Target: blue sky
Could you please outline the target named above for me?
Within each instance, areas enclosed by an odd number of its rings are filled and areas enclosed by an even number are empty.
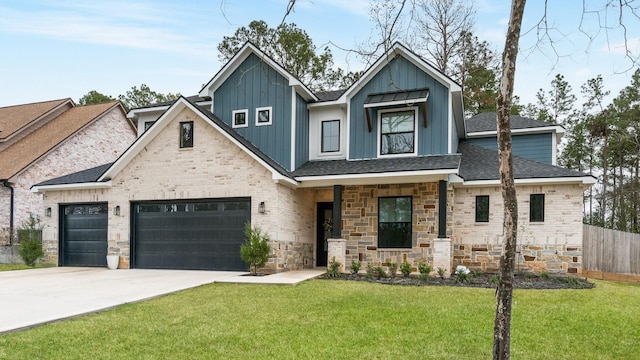
[[[4,106],[70,97],[75,101],[92,89],[114,97],[144,82],[157,92],[179,92],[185,95],[194,95],[221,67],[216,47],[224,36],[233,34],[238,27],[247,25],[251,20],[263,19],[271,26],[279,25],[286,8],[288,0],[197,0],[191,1],[135,0],[88,1],[82,0],[11,0],[0,3],[0,46],[3,50],[0,70],[0,106]],[[563,74],[578,96],[581,83],[599,74],[603,74],[605,86],[614,95],[631,81],[630,62],[624,58],[621,29],[603,30],[593,42],[578,30],[583,13],[581,1],[550,0],[549,23],[559,56],[544,42],[537,47],[535,25],[541,18],[543,1],[531,0],[526,7],[517,72],[515,93],[526,103],[535,101],[535,92],[540,88],[547,89],[556,72]],[[294,12],[286,19],[309,33],[318,48],[332,42],[343,49],[353,49],[370,38],[372,31],[367,0],[298,0]],[[476,34],[493,45],[495,49],[502,50],[509,12],[509,2],[505,0],[477,0]],[[359,70],[364,66],[355,55],[331,46],[335,63],[344,68]],[[636,36],[640,33],[640,21],[629,19],[630,48],[638,55],[640,42]],[[587,14],[581,26],[589,31],[600,29],[594,14]],[[615,14],[610,10],[608,21],[613,21]]]

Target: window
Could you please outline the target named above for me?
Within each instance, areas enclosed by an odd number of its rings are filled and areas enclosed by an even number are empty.
[[[232,112],[233,122],[232,126],[233,128],[246,127],[248,126],[248,112],[247,108],[242,110],[235,110]]]
[[[270,107],[265,107],[261,108],[257,108],[256,111],[256,126],[271,125],[272,123],[272,108]]]
[[[415,135],[416,123],[416,113],[415,109],[380,113],[380,140],[379,138],[380,155],[409,154],[414,154],[416,149]]]
[[[412,197],[385,197],[379,199],[378,206],[378,247],[383,248],[412,248]]]
[[[190,122],[181,122],[180,125],[180,148],[192,148],[193,146],[193,123],[192,121]]]
[[[544,222],[544,212],[545,194],[530,194],[530,222]]]
[[[489,195],[483,195],[481,196],[476,196],[475,219],[476,222],[489,222]]]
[[[151,127],[155,122],[156,121],[145,121],[144,124],[144,131],[145,131]]]
[[[321,138],[321,152],[338,152],[340,149],[340,120],[332,120],[330,121],[322,121]]]

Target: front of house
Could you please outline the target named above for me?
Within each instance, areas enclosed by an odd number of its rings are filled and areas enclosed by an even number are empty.
[[[47,218],[43,236],[49,260],[61,266],[91,266],[101,254],[94,249],[107,242],[109,254],[119,255],[121,268],[246,270],[238,253],[247,221],[270,234],[272,252],[266,271],[275,272],[325,265],[334,257],[348,269],[354,259],[373,266],[408,260],[415,268],[420,261],[449,271],[460,263],[485,272],[496,269],[501,247],[502,211],[496,152],[485,144],[495,133],[483,119],[463,119],[461,87],[399,43],[395,45],[346,90],[316,94],[249,43],[210,80],[196,97],[178,99],[175,103],[131,110],[129,117],[138,122],[139,138],[121,157],[111,164],[38,184],[32,191],[43,193]],[[522,230],[519,249],[523,268],[553,272],[579,272],[581,261],[582,191],[593,182],[593,178],[555,166],[555,147],[562,128],[515,121],[514,144],[515,162]]]

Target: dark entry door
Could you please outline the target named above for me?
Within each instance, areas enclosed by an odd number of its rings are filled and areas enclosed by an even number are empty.
[[[107,243],[108,228],[107,223],[108,207],[106,203],[100,203],[96,204],[85,204],[67,205],[61,206],[60,253],[60,266],[66,266],[99,267],[106,267]]]
[[[137,203],[133,205],[134,223],[133,268],[218,270],[246,270],[247,266],[240,256],[240,247],[244,240],[244,226],[250,219],[250,198],[233,198],[231,199],[215,199],[184,201],[170,201]]]
[[[327,266],[328,248],[327,240],[331,237],[332,230],[333,208],[333,203],[328,202],[317,203],[317,225],[316,266]]]

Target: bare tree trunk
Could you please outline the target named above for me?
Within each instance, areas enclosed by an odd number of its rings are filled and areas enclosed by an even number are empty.
[[[516,242],[517,234],[517,201],[512,162],[510,110],[514,84],[515,70],[521,26],[525,4],[526,0],[513,0],[503,56],[502,72],[499,95],[497,101],[497,127],[498,131],[499,167],[503,200],[504,213],[503,234],[504,232],[503,252],[500,262],[500,278],[497,291],[497,302],[494,329],[493,359],[510,359],[510,329]]]

